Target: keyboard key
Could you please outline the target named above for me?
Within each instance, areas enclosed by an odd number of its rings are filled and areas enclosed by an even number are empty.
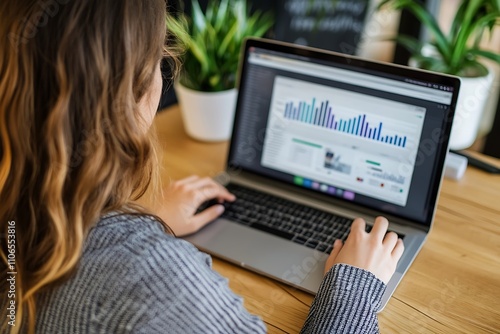
[[[319,252],[324,252],[328,249],[329,245],[325,243],[323,243],[319,244],[316,248],[316,250],[321,251]]]
[[[284,238],[309,247],[319,249],[328,253],[332,250],[330,246],[336,238],[342,239],[346,237],[352,220],[345,217],[340,217],[330,213],[319,210],[247,188],[230,184],[227,189],[236,195],[237,200],[227,204],[223,216],[231,220]]]
[[[305,242],[305,246],[309,247],[314,249],[315,248],[318,246],[318,241],[313,240],[309,240],[306,244]]]
[[[296,236],[293,240],[295,242],[300,244],[304,244],[307,240],[308,239],[300,236]]]

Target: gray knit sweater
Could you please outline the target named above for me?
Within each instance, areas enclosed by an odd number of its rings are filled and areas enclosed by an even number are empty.
[[[75,275],[58,287],[43,293],[38,300],[37,309],[36,333],[264,333],[267,329],[260,318],[247,312],[243,306],[241,297],[236,296],[228,287],[227,280],[211,269],[211,258],[187,242],[166,234],[159,223],[153,219],[145,216],[116,215],[104,218],[91,230],[85,244],[82,258]],[[366,271],[346,265],[335,265],[326,276],[313,303],[303,329],[302,333],[370,333],[379,332],[376,313],[385,285],[372,274]]]

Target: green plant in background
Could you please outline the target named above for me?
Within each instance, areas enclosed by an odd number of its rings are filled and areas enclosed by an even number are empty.
[[[488,71],[480,62],[481,57],[490,59],[500,64],[500,55],[482,48],[478,45],[487,32],[491,33],[494,27],[500,23],[500,0],[463,0],[456,13],[449,33],[445,34],[441,29],[432,14],[416,1],[410,0],[383,0],[378,9],[389,6],[397,10],[408,9],[427,28],[433,38],[430,43],[433,55],[425,52],[424,43],[415,38],[407,36],[398,36],[395,40],[409,50],[419,67],[428,70],[467,77],[474,77],[486,75]]]
[[[240,53],[240,49],[245,38],[250,36],[261,37],[270,29],[274,22],[272,16],[267,13],[256,12],[250,16],[245,0],[213,0],[209,2],[205,14],[201,9],[198,1],[192,0],[192,18],[182,15],[176,18],[167,17],[167,28],[184,48],[185,52],[182,56],[183,66],[180,76],[180,83],[186,87],[194,90],[212,92],[221,91],[234,88]]]

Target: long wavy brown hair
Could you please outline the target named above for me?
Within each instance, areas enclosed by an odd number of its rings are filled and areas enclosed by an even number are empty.
[[[0,2],[0,193],[1,272],[0,292],[8,291],[7,272],[15,271],[16,326],[10,332],[34,331],[37,294],[60,283],[74,272],[81,256],[83,244],[88,232],[102,214],[118,210],[138,211],[132,202],[146,190],[155,167],[154,141],[144,128],[145,122],[139,110],[139,102],[149,92],[158,62],[164,57],[166,0],[16,0]],[[15,262],[9,261],[10,248],[15,249]]]

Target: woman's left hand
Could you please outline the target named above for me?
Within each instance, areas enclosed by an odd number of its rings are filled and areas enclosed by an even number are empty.
[[[236,199],[234,195],[230,193],[221,185],[217,183],[212,179],[207,177],[202,178],[194,175],[187,178],[172,182],[164,191],[164,199],[158,214],[167,224],[177,236],[184,236],[195,232],[222,214],[224,210],[224,205],[218,204],[211,206],[199,213],[195,214],[200,205],[209,200],[216,199],[221,203],[225,201],[233,201]]]

